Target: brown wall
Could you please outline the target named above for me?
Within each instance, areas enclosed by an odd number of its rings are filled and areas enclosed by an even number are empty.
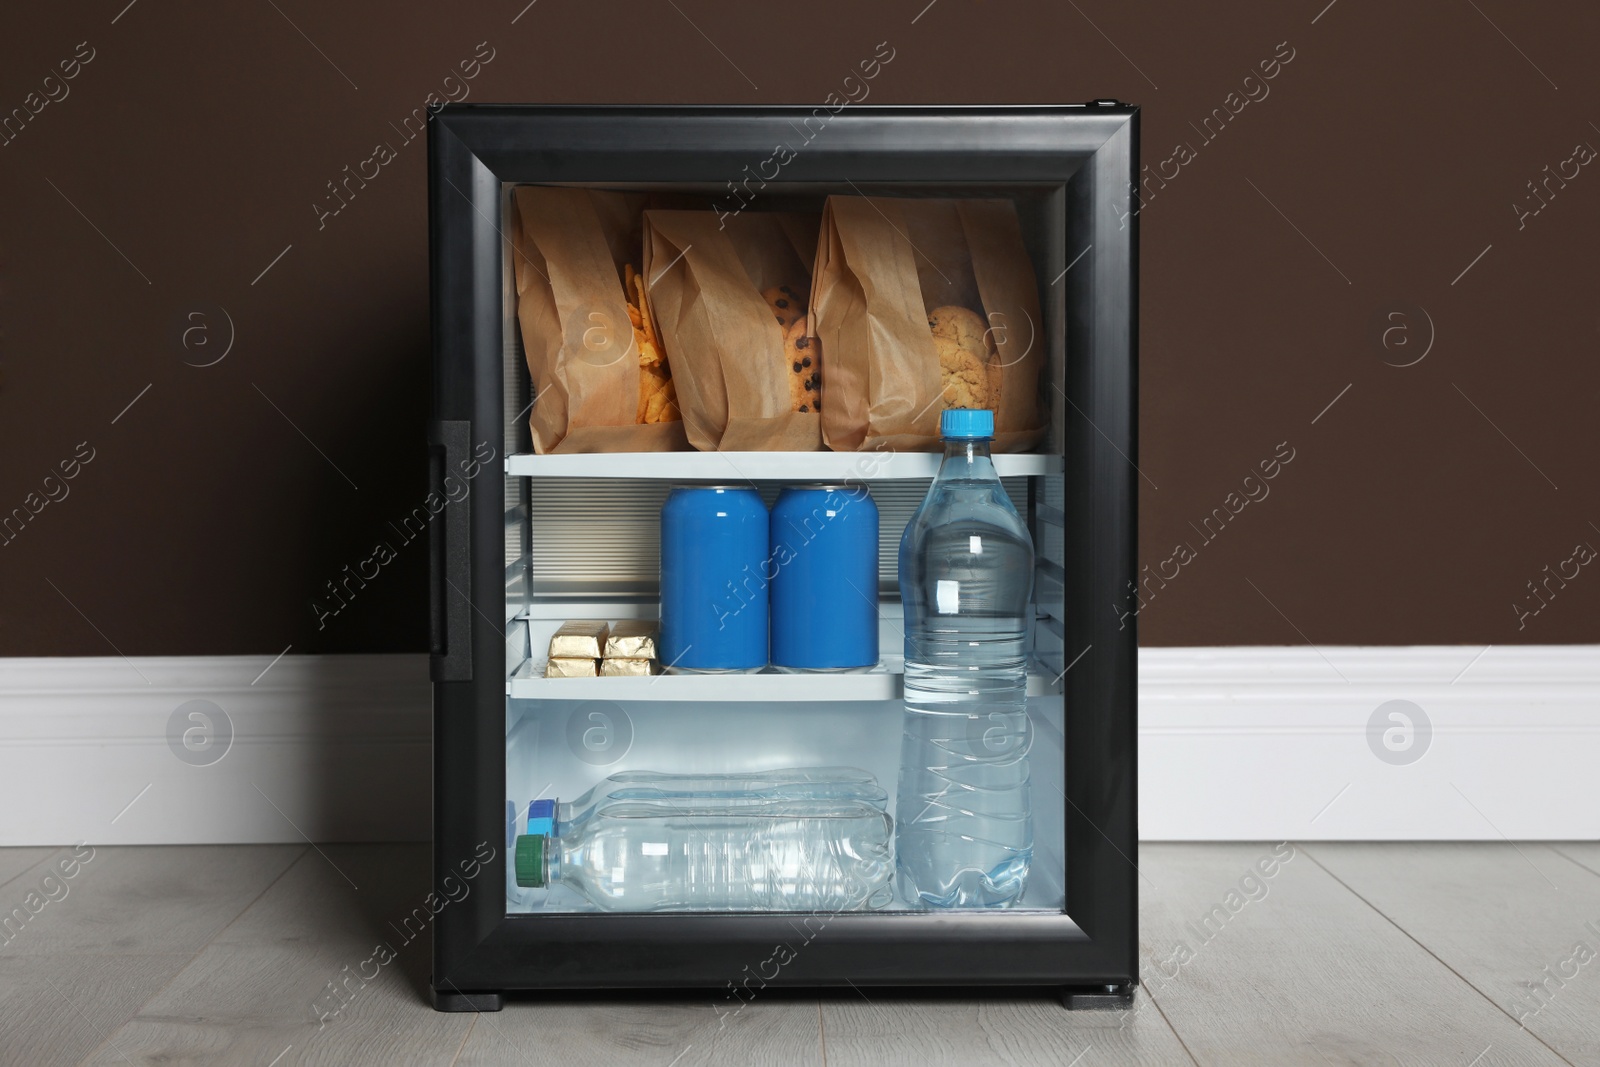
[[[394,129],[486,41],[494,56],[470,83],[471,101],[808,103],[820,100],[885,39],[896,57],[872,85],[872,102],[1073,102],[1112,96],[1144,105],[1143,154],[1153,171],[1183,143],[1194,154],[1146,204],[1142,220],[1142,559],[1156,569],[1185,541],[1194,555],[1142,610],[1145,644],[1586,642],[1600,640],[1600,578],[1584,570],[1521,627],[1513,603],[1584,541],[1600,545],[1594,452],[1600,168],[1584,167],[1521,225],[1512,205],[1581,143],[1600,146],[1596,5],[1302,0],[1214,5],[833,0],[779,8],[728,0],[580,4],[563,0],[471,4],[94,2],[9,12],[0,45],[0,113],[19,106],[85,40],[94,56],[0,153],[0,511],[21,505],[85,441],[94,458],[0,553],[0,655],[413,651],[424,646],[424,546],[413,544],[321,631],[309,602],[421,500],[428,332],[424,147]],[[1193,528],[1283,441],[1295,456],[1210,544]],[[338,216],[317,220],[325,185],[385,141],[397,154]],[[1211,141],[1198,128],[1213,108],[1236,107],[1258,62],[1293,54]]]

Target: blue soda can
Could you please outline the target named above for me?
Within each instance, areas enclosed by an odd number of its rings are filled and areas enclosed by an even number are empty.
[[[831,671],[870,668],[879,662],[878,582],[879,558],[879,513],[865,485],[804,485],[783,488],[771,512],[771,657],[774,667],[794,671]]]
[[[768,664],[768,588],[769,512],[756,490],[747,486],[675,486],[662,506],[660,568],[661,616],[659,659],[667,670],[678,672],[744,672],[763,669]]]

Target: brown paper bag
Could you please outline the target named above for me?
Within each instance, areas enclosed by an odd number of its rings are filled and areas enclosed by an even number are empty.
[[[656,451],[687,448],[682,422],[637,425],[641,370],[623,287],[623,269],[640,248],[640,222],[645,199],[641,195],[539,186],[518,186],[514,191],[513,257],[518,297],[518,317],[535,397],[530,423],[536,453]]]
[[[712,211],[646,211],[645,216],[645,272],[651,305],[671,358],[679,405],[689,443],[701,450],[805,451],[822,449],[820,416],[814,411],[798,412],[791,398],[791,362],[786,358],[784,333],[762,293],[777,286],[807,287],[820,218],[802,213],[748,212],[721,221]]]
[[[1038,392],[1044,345],[1037,282],[1013,203],[1005,200],[898,199],[832,195],[826,204],[814,275],[811,324],[828,358],[822,424],[827,446],[839,450],[938,450],[940,413],[949,405],[928,314],[946,305],[968,308],[986,321],[994,352],[987,367],[999,394],[994,451],[1025,451],[1043,435]]]

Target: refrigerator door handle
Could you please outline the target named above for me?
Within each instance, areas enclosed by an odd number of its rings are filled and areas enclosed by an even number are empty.
[[[445,420],[431,424],[429,446],[430,491],[447,504],[430,518],[429,572],[431,601],[430,622],[430,671],[433,682],[472,681],[471,539],[470,500],[450,501],[445,483],[446,473],[466,468],[471,458],[471,422],[463,420]]]

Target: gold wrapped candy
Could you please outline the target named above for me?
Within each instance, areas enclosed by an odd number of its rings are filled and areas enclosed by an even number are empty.
[[[659,623],[655,620],[621,620],[611,626],[604,650],[604,657],[607,661],[628,659],[649,660],[657,658],[656,646]]]
[[[597,659],[585,657],[552,657],[547,661],[544,677],[549,678],[597,677]]]
[[[563,623],[551,637],[544,673],[545,678],[596,677],[600,676],[623,677],[651,676],[660,673],[656,650],[659,625],[656,620],[621,620],[613,626],[602,620],[570,620]]]
[[[549,658],[586,658],[592,660],[600,660],[607,642],[609,627],[605,621],[587,620],[572,620],[564,623],[551,638],[549,649]]]
[[[609,658],[602,661],[600,675],[607,677],[629,677],[650,676],[659,673],[656,661],[648,658]]]

